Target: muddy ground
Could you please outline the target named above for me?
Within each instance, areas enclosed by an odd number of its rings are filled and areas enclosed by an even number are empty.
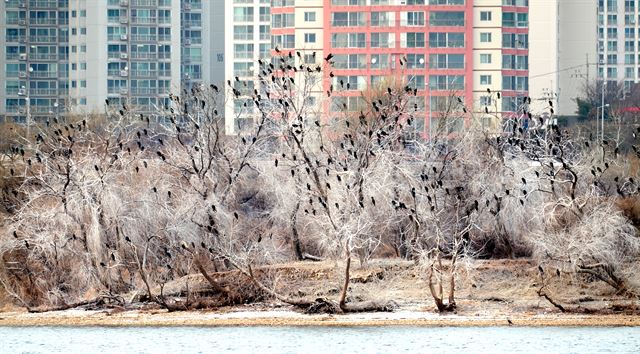
[[[408,261],[383,259],[373,261],[365,267],[357,265],[353,268],[348,301],[372,300],[394,300],[398,307],[393,313],[373,313],[338,315],[310,315],[266,296],[258,296],[253,303],[229,307],[190,311],[168,312],[153,304],[133,303],[125,308],[120,307],[88,308],[35,314],[9,304],[7,297],[0,313],[0,325],[109,325],[114,326],[163,325],[418,325],[445,326],[524,325],[528,326],[551,325],[581,326],[586,325],[640,325],[640,301],[618,296],[612,288],[602,282],[550,269],[544,270],[548,294],[571,313],[563,313],[538,294],[542,279],[536,264],[526,260],[501,260],[477,261],[464,265],[464,271],[457,280],[456,293],[457,309],[454,313],[438,314],[428,290],[425,271]],[[265,267],[259,274],[262,281],[279,292],[296,297],[337,299],[343,276],[343,264],[338,261],[290,263]],[[164,294],[184,294],[188,283],[190,301],[198,301],[207,296],[208,284],[198,274],[165,285]],[[242,279],[236,273],[218,273],[220,279]],[[138,294],[130,294],[130,298],[136,298]]]

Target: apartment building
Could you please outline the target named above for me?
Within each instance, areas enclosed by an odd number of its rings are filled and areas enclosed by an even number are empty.
[[[0,24],[0,46],[5,50],[0,57],[0,78],[4,84],[0,88],[0,116],[8,121],[27,122],[41,121],[56,115],[102,113],[105,109],[105,99],[114,104],[125,103],[139,111],[154,114],[167,105],[170,92],[176,92],[197,82],[223,81],[224,43],[222,13],[225,1],[178,0],[5,0],[0,3],[0,8],[6,15]]]
[[[576,114],[577,107],[575,99],[581,95],[585,82],[596,80],[598,61],[597,0],[550,0],[546,1],[531,1],[529,10],[530,24],[530,63],[529,76],[530,94],[533,100],[533,104],[531,108],[534,112],[543,112],[548,106],[548,101],[552,101],[556,115],[565,116],[572,116]]]
[[[598,52],[598,77],[608,82],[621,82],[626,92],[630,91],[632,85],[638,82],[640,66],[639,47],[640,47],[639,36],[640,27],[637,25],[640,21],[639,13],[640,1],[636,0],[598,0],[597,14]]]
[[[324,116],[329,121],[346,107],[351,111],[359,111],[363,106],[362,92],[396,83],[417,89],[418,94],[410,104],[423,119],[416,119],[416,131],[423,136],[429,136],[429,121],[433,127],[438,123],[440,112],[453,109],[461,112],[464,107],[474,107],[480,115],[485,113],[484,107],[493,105],[485,90],[503,91],[504,100],[486,117],[495,117],[517,109],[516,98],[528,95],[528,2],[524,0],[277,0],[272,2],[272,56],[277,48],[281,53],[300,52],[302,57],[295,57],[297,66],[300,62],[324,64],[322,57],[332,54],[332,68],[323,72],[321,83],[311,99],[320,101],[326,98],[325,92],[333,89],[331,101],[325,105]],[[461,118],[448,126],[451,131],[460,130],[465,122]]]
[[[477,114],[484,115],[484,124],[497,129],[500,122],[496,117],[502,118],[511,116],[518,111],[523,102],[523,98],[529,95],[529,15],[528,0],[474,0],[473,42],[474,56],[474,75],[473,79],[474,105]],[[501,93],[498,99],[497,91]]]
[[[225,131],[230,134],[243,129],[252,123],[256,113],[253,100],[249,97],[258,86],[258,59],[270,60],[271,54],[271,0],[227,0],[228,4],[224,7],[224,35],[225,39],[224,48],[225,57],[224,66],[224,78],[229,81],[246,96],[232,99],[227,99],[225,107]]]

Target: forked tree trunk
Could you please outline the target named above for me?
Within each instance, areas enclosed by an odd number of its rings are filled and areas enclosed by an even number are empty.
[[[440,256],[438,256],[438,268],[436,271],[435,261],[431,264],[428,278],[429,284],[429,290],[439,312],[449,312],[454,311],[456,307],[454,295],[455,279],[452,264],[452,271],[450,275],[450,285],[448,303],[444,303],[443,280],[440,276],[434,282],[434,273],[437,271],[442,274],[442,264]]]

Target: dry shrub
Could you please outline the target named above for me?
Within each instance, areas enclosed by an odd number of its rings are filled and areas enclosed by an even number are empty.
[[[637,229],[631,224],[622,211],[617,208],[614,203],[604,199],[584,209],[584,214],[578,215],[569,210],[553,209],[542,215],[545,219],[545,228],[531,231],[530,236],[530,241],[535,247],[535,256],[540,262],[553,264],[558,268],[573,272],[590,274],[606,282],[620,292],[638,294],[640,283],[639,273],[640,265],[637,261],[640,256],[640,239],[637,235]]]
[[[615,199],[615,204],[618,209],[620,209],[625,216],[636,228],[640,227],[640,197],[636,195],[623,198],[619,198]]]

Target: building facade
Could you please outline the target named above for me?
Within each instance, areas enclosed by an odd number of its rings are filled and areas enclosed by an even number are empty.
[[[598,25],[597,29],[598,37],[598,78],[603,79],[607,82],[622,83],[625,92],[629,92],[633,84],[637,83],[640,76],[639,37],[639,25],[640,19],[639,15],[640,1],[636,0],[598,0],[597,15]]]
[[[250,97],[258,86],[258,60],[268,60],[271,56],[271,0],[229,0],[224,10],[224,35],[225,39],[224,48],[225,57],[224,66],[224,73],[225,85],[227,81],[244,94],[241,98],[227,98],[225,108],[225,128],[228,134],[242,129],[252,123],[255,112],[254,102]]]
[[[541,2],[531,1],[530,6],[530,92],[533,102],[532,111],[537,112],[544,111],[548,104],[549,99],[553,102],[556,115],[563,116],[572,116],[576,115],[577,106],[575,101],[577,97],[581,96],[585,83],[596,79],[598,62],[598,43],[597,0],[552,0]]]
[[[56,115],[74,114],[105,113],[105,99],[114,104],[125,103],[133,109],[151,114],[158,112],[167,105],[170,92],[178,93],[181,88],[187,88],[194,83],[222,80],[224,56],[224,31],[220,11],[224,6],[224,1],[178,0],[7,0],[0,3],[0,8],[6,15],[0,24],[0,45],[4,50],[0,59],[0,77],[4,83],[0,89],[0,115],[4,120],[17,122],[40,121]]]
[[[225,110],[226,130],[231,133],[251,122],[256,113],[251,96],[255,90],[260,90],[258,60],[271,60],[280,53],[294,53],[295,66],[302,64],[327,66],[323,58],[331,54],[332,68],[325,70],[311,91],[309,100],[324,108],[317,111],[330,119],[346,105],[348,110],[358,111],[362,106],[362,93],[391,85],[408,86],[418,90],[410,105],[418,111],[415,130],[426,137],[445,111],[473,111],[483,118],[483,123],[497,127],[505,113],[518,110],[518,97],[528,96],[529,56],[528,0],[123,0],[8,0],[0,3],[0,9],[8,13],[1,24],[3,53],[0,74],[5,83],[0,89],[0,112],[9,120],[24,122],[63,113],[104,112],[104,98],[114,103],[125,103],[143,112],[157,112],[168,103],[168,94],[198,83],[227,82],[244,94],[237,98],[227,97]],[[454,131],[464,127],[464,118],[452,121],[447,129]],[[326,92],[331,90],[333,95],[328,103]],[[503,93],[499,101],[495,92]]]
[[[330,54],[333,65],[322,73],[321,84],[315,92],[313,100],[320,101],[327,97],[324,93],[332,90],[332,96],[323,113],[329,121],[334,114],[345,110],[358,111],[363,107],[362,92],[374,91],[387,86],[411,87],[417,90],[417,97],[413,97],[410,105],[418,111],[415,128],[419,135],[429,136],[432,127],[437,126],[442,111],[476,110],[479,115],[485,115],[486,124],[497,125],[503,113],[517,110],[516,97],[528,96],[528,1],[524,0],[277,0],[272,2],[272,56],[289,52],[301,52],[295,58],[297,66],[301,63],[325,65],[323,58]],[[452,132],[464,127],[464,119],[458,119],[448,123],[447,129]],[[487,87],[493,92],[503,91],[503,100],[499,103],[487,93]],[[487,115],[485,107],[492,107]]]

